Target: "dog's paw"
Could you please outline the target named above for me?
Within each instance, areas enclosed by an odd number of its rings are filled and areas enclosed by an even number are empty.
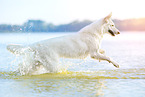
[[[119,68],[119,65],[117,64],[112,64],[117,68]]]
[[[117,62],[113,61],[114,62],[110,62],[117,68],[119,68],[119,64]]]

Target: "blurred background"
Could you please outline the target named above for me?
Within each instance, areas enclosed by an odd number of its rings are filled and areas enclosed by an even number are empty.
[[[145,14],[144,10],[145,8],[144,4],[144,0],[132,0],[134,1],[126,0],[0,0],[0,31],[1,33],[10,32],[75,32],[79,30],[83,27],[98,19],[102,18],[109,14],[110,12],[114,13],[112,17],[115,23],[119,30],[124,31],[145,31]]]

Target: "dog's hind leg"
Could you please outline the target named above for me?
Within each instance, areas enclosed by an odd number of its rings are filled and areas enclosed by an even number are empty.
[[[58,71],[58,61],[53,60],[49,58],[50,59],[45,59],[41,61],[42,64],[45,69],[50,73],[57,73]]]
[[[120,68],[119,67],[118,63],[112,60],[112,59],[105,55],[98,52],[97,53],[91,54],[91,58],[100,60],[104,60],[108,61],[108,62],[113,64],[116,68]]]
[[[51,73],[57,73],[59,68],[58,67],[58,61],[59,61],[58,57],[54,54],[49,54],[45,55],[39,55],[40,61],[45,69]]]
[[[59,72],[58,63],[58,61],[52,61],[48,63],[49,65],[49,69],[51,73],[55,73]]]

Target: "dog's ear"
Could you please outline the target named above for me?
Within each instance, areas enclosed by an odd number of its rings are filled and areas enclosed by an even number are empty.
[[[112,11],[110,14],[106,16],[103,20],[105,21],[103,22],[107,22],[107,20],[111,18],[112,14]]]

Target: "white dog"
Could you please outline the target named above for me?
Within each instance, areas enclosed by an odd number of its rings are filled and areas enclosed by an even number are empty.
[[[105,55],[105,51],[101,49],[100,48],[101,41],[103,37],[104,34],[107,33],[111,34],[113,36],[117,35],[115,34],[120,34],[119,31],[115,26],[112,20],[111,19],[112,14],[109,14],[108,16],[92,23],[89,25],[81,29],[78,33],[71,35],[60,37],[45,40],[31,44],[27,46],[15,45],[8,45],[7,48],[9,51],[15,54],[23,55],[25,53],[26,55],[26,51],[29,52],[33,52],[33,63],[31,60],[31,64],[35,65],[34,66],[39,64],[43,65],[44,68],[50,72],[57,72],[57,67],[59,59],[60,58],[62,57],[67,58],[78,58],[85,59],[89,54],[91,58],[98,60],[103,60],[108,61],[108,62],[113,64],[115,67],[119,68],[119,67],[118,63],[117,63],[107,56]]]

